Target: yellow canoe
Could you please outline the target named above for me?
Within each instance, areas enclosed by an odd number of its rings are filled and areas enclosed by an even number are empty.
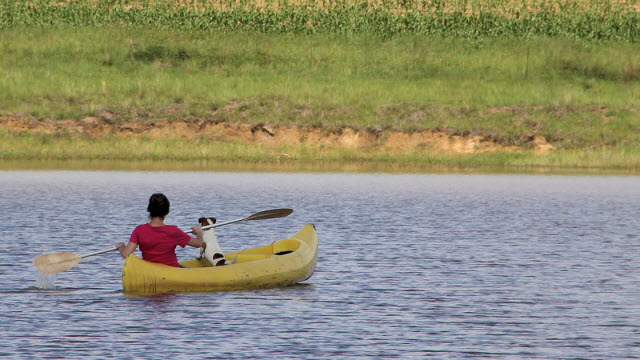
[[[213,267],[205,258],[179,262],[187,268],[180,268],[149,262],[141,259],[134,254],[130,254],[125,261],[122,272],[122,282],[124,291],[145,293],[186,292],[270,288],[292,285],[310,278],[315,269],[318,251],[318,238],[313,224],[307,224],[296,234],[288,238],[260,247],[224,254],[230,260],[237,256],[235,264]]]

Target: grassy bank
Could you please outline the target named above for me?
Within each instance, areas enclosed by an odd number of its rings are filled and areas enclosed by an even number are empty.
[[[322,128],[331,131],[345,128],[366,129],[382,134],[388,130],[445,132],[450,135],[477,135],[503,146],[519,146],[522,152],[460,155],[435,153],[427,147],[396,154],[377,149],[355,150],[294,144],[285,148],[233,142],[204,134],[198,151],[193,151],[192,140],[175,137],[165,139],[71,136],[66,129],[47,135],[1,128],[0,159],[94,159],[200,161],[286,161],[307,161],[397,163],[421,166],[639,169],[640,159],[640,46],[637,42],[640,27],[635,3],[600,1],[532,1],[526,6],[514,1],[380,2],[273,2],[170,1],[77,1],[71,2],[33,1],[28,3],[0,0],[0,116],[40,119],[99,119],[104,122],[200,121]],[[543,156],[533,154],[533,137],[544,136],[557,151]]]
[[[590,150],[566,150],[538,156],[531,151],[519,152],[499,152],[476,154],[462,154],[436,153],[426,150],[403,153],[391,153],[373,150],[354,150],[298,145],[272,147],[248,143],[217,141],[189,141],[177,138],[169,139],[150,139],[146,137],[122,137],[80,138],[62,134],[45,135],[29,134],[10,134],[5,131],[0,134],[0,168],[47,168],[47,162],[58,167],[73,167],[75,163],[90,168],[102,168],[127,169],[131,168],[166,169],[210,169],[311,170],[399,171],[412,172],[458,170],[526,172],[607,172],[640,173],[640,147]]]
[[[87,116],[102,117],[111,121],[172,120],[193,118],[223,121],[339,128],[343,127],[406,130],[445,130],[455,134],[479,134],[505,145],[523,145],[533,135],[542,135],[562,149],[600,148],[604,146],[631,146],[639,143],[638,120],[640,108],[640,49],[638,45],[621,42],[593,42],[543,38],[530,40],[435,38],[412,35],[384,40],[366,35],[346,37],[327,35],[284,35],[136,29],[122,27],[86,28],[79,29],[27,28],[0,31],[0,65],[3,75],[0,81],[0,114],[53,119],[80,119]]]

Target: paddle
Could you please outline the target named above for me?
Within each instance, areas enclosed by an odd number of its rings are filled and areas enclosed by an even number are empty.
[[[83,258],[100,254],[117,250],[119,248],[111,248],[83,255],[61,252],[41,255],[33,259],[33,263],[35,267],[40,273],[49,274],[54,274],[66,271],[77,265],[81,260]]]
[[[54,274],[66,271],[77,265],[83,258],[118,250],[118,248],[110,248],[83,255],[61,252],[41,255],[33,259],[33,264],[38,271],[45,274]],[[243,221],[262,220],[285,217],[291,214],[294,211],[291,209],[273,209],[256,213],[246,217],[207,226],[202,227],[203,230],[222,226]],[[190,230],[185,233],[193,233],[193,230]]]

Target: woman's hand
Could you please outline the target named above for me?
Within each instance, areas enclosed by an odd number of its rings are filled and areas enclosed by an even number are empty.
[[[136,249],[138,245],[132,242],[129,242],[126,246],[123,242],[119,242],[115,245],[118,250],[119,250],[120,254],[123,258],[126,258],[129,254],[134,252]]]
[[[192,226],[192,228],[191,228],[193,232],[196,236],[201,236],[203,233],[202,226],[200,225],[194,225],[196,226]]]
[[[196,225],[191,228],[196,237],[191,239],[188,244],[188,245],[193,247],[200,248],[202,247],[204,243],[202,226],[198,225]]]

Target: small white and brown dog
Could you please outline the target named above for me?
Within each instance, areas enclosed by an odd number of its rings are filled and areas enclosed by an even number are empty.
[[[230,262],[227,261],[219,244],[213,228],[204,231],[203,234],[204,243],[200,255],[199,260],[204,256],[213,266],[217,266],[228,265],[235,263],[237,257]],[[203,227],[206,226],[215,224],[216,219],[212,217],[207,218],[203,217],[198,220],[198,221]]]

